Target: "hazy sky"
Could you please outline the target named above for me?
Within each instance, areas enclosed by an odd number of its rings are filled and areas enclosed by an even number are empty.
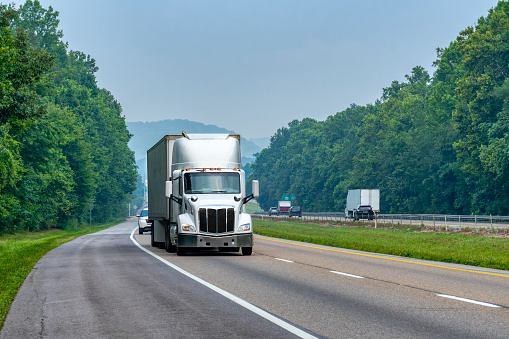
[[[436,48],[448,46],[465,27],[475,25],[479,16],[486,16],[489,9],[496,5],[497,0],[307,0],[223,0],[167,1],[99,0],[76,1],[62,0],[41,0],[42,5],[60,12],[60,26],[71,49],[82,51],[94,57],[99,68],[97,76],[99,86],[110,90],[122,106],[127,121],[152,121],[181,118],[216,125],[233,130],[248,138],[270,136],[294,119],[308,117],[323,120],[354,103],[361,105],[373,103],[393,80],[403,81],[412,68],[420,64],[433,74],[432,62],[436,59]]]

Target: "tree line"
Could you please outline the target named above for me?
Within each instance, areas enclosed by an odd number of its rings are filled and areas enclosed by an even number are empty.
[[[58,29],[58,14],[51,6],[46,9],[37,1],[27,0],[18,10],[12,5],[0,5],[0,233],[24,230],[34,231],[57,227],[76,227],[89,222],[90,212],[94,221],[107,221],[127,214],[131,193],[136,189],[137,173],[133,152],[126,146],[131,136],[127,130],[121,106],[109,91],[98,87],[95,74],[98,70],[94,59],[82,52],[69,49],[67,43],[63,42],[63,32]]]
[[[393,81],[374,104],[363,106],[353,105],[321,122],[309,118],[291,121],[287,127],[280,128],[271,139],[270,146],[259,154],[252,166],[252,177],[260,180],[261,197],[257,200],[265,210],[274,205],[284,193],[293,193],[296,199],[295,203],[310,211],[343,211],[348,189],[365,188],[379,188],[381,196],[381,212],[388,213],[509,214],[509,3],[501,0],[486,16],[479,19],[476,26],[467,28],[446,48],[437,48],[437,59],[434,63],[435,71],[432,77],[423,67],[415,66],[403,82]]]

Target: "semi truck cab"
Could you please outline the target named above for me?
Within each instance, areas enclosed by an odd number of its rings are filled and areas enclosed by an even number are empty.
[[[258,181],[253,182],[253,194],[248,197],[243,197],[245,177],[245,172],[240,169],[203,168],[199,169],[187,168],[183,170],[174,170],[172,180],[167,182],[166,196],[171,200],[171,208],[178,216],[176,220],[170,227],[170,246],[174,247],[178,254],[183,254],[189,249],[195,247],[216,247],[224,251],[238,251],[240,247],[244,255],[251,255],[253,242],[251,216],[245,212],[245,204],[252,198],[258,196]]]

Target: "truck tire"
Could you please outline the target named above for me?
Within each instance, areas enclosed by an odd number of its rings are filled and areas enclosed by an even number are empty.
[[[143,229],[139,227],[139,234],[142,235],[143,233]]]
[[[176,246],[175,246],[171,244],[170,235],[170,224],[167,224],[165,228],[165,250],[170,253],[175,253],[176,251]]]
[[[242,247],[242,254],[246,256],[251,255],[252,253],[252,247]]]
[[[157,244],[154,240],[154,223],[152,223],[151,228],[151,246],[154,247],[158,247],[158,242]]]

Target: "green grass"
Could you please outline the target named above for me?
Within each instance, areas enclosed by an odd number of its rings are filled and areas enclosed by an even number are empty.
[[[53,229],[46,231],[30,233],[30,232],[11,234],[7,234],[0,236],[0,329],[2,328],[5,317],[15,296],[21,285],[38,260],[43,257],[46,253],[62,244],[82,235],[96,232],[119,223],[120,221],[111,223],[68,230]]]
[[[261,211],[261,209],[259,205],[256,201],[252,200],[253,201],[249,201],[246,205],[246,212],[249,213],[253,213],[259,211]]]
[[[466,234],[435,232],[422,232],[420,227],[379,228],[375,229],[370,225],[353,227],[349,225],[333,227],[301,222],[288,222],[266,221],[254,219],[254,232],[261,235],[336,247],[366,251],[421,259],[509,270],[509,238],[486,236],[486,233],[473,233]]]

